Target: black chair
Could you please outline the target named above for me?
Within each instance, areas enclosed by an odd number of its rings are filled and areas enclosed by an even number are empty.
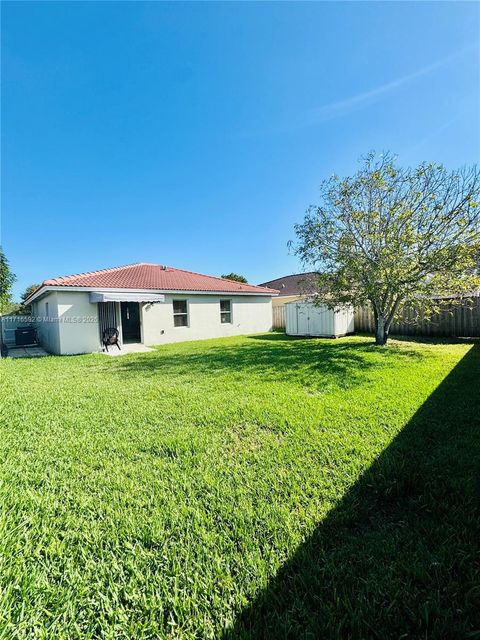
[[[108,328],[103,331],[102,338],[102,342],[105,350],[108,352],[108,346],[116,345],[120,351],[121,349],[119,342],[119,333],[118,329],[114,328]]]

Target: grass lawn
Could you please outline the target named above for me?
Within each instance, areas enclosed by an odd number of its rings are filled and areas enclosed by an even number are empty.
[[[155,352],[114,358],[98,355],[2,361],[0,395],[0,638],[45,639],[187,639],[448,638],[480,638],[479,525],[480,413],[480,344],[392,341],[388,348],[375,348],[370,338],[356,337],[335,340],[289,339],[279,333],[159,347]]]

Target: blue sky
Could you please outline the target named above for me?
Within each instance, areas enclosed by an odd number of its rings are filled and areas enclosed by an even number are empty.
[[[287,242],[294,237],[293,224],[301,220],[307,205],[317,202],[319,182],[333,173],[344,175],[355,170],[359,156],[371,149],[394,151],[405,165],[432,159],[453,167],[478,161],[480,149],[479,98],[479,4],[458,2],[258,3],[2,2],[2,198],[1,241],[18,279],[15,294],[44,278],[141,261],[161,263],[214,275],[232,271],[243,273],[253,284],[298,270],[297,258],[288,254]]]

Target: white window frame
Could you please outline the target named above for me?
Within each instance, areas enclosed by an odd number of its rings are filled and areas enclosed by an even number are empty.
[[[172,299],[173,325],[176,330],[177,329],[188,328],[190,325],[189,302],[188,299]],[[186,306],[186,312],[178,313],[180,312],[175,312],[175,302],[185,302]],[[186,325],[178,325],[180,326],[175,325],[175,317],[180,317],[186,316]]]
[[[221,298],[219,302],[220,312],[220,324],[233,324],[233,304],[232,299],[228,298]],[[228,302],[229,304],[229,311],[222,311],[222,302]],[[230,316],[230,320],[227,322],[222,322],[222,318],[224,314],[227,314],[228,312]]]

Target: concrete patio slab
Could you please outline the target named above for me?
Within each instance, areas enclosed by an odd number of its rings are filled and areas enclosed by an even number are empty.
[[[109,356],[119,356],[126,355],[134,353],[141,353],[153,351],[155,350],[140,343],[121,344],[121,351],[115,346],[109,346],[108,352],[104,351],[102,353]]]
[[[16,358],[24,358],[41,357],[51,355],[42,348],[43,347],[37,346],[27,346],[25,347],[12,347],[8,348],[7,357]]]

